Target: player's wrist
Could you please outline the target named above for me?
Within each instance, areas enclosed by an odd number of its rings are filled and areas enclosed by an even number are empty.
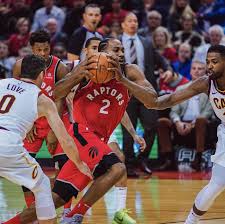
[[[131,135],[134,141],[138,136],[136,132],[132,133],[131,134]]]
[[[127,83],[128,79],[124,76],[120,76],[118,80],[119,81],[122,83],[125,83],[123,84]]]

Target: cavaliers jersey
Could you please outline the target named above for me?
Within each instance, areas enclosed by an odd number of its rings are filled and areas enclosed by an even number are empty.
[[[56,79],[57,68],[60,62],[60,59],[54,56],[50,56],[50,63],[48,67],[46,69],[44,74],[42,83],[41,87],[42,93],[43,93],[47,96],[54,101],[53,97],[53,93],[55,85]],[[49,128],[48,122],[47,121],[45,117],[40,117],[35,123],[36,127],[41,128]]]
[[[108,82],[101,84],[97,84],[91,81],[89,81],[84,87],[79,86],[74,99],[74,112],[73,114],[75,122],[83,124],[100,137],[103,141],[107,141],[113,131],[120,122],[123,116],[128,104],[129,100],[129,94],[127,88],[122,84],[115,79],[113,79]]]
[[[225,91],[220,91],[217,86],[216,82],[214,80],[210,80],[209,98],[214,111],[218,118],[225,124]]]
[[[41,91],[35,84],[26,82],[12,78],[0,80],[0,127],[7,130],[19,135],[23,140],[25,137],[27,132],[32,128],[34,121],[38,118],[37,103],[38,96]]]

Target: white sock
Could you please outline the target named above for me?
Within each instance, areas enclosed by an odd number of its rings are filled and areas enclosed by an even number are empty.
[[[115,196],[116,202],[116,211],[120,211],[118,210],[122,209],[126,208],[126,204],[127,192],[127,187],[114,187]]]
[[[92,213],[92,207],[91,207],[87,210],[86,215],[90,216]],[[87,192],[89,188],[89,186],[85,188],[84,187],[83,194],[84,196],[86,192]]]
[[[193,209],[192,208],[185,222],[185,224],[197,224],[200,219],[201,216],[198,215],[194,213]]]

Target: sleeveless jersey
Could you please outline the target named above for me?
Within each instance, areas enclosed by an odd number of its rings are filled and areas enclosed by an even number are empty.
[[[55,86],[57,69],[60,59],[54,56],[50,56],[51,58],[49,66],[46,68],[43,79],[41,87],[42,93],[43,93],[47,96],[54,101],[53,96],[53,91]],[[40,117],[35,123],[36,127],[41,128],[49,128],[48,122],[47,121],[45,117]]]
[[[217,85],[215,81],[214,80],[210,80],[209,98],[214,111],[218,118],[225,124],[225,91],[220,91],[217,87]]]
[[[73,112],[75,122],[85,125],[87,127],[102,139],[102,140],[107,141],[113,131],[120,122],[123,116],[128,104],[129,100],[129,96],[127,88],[125,87],[115,79],[113,79],[106,83],[101,84],[97,84],[91,81],[90,81],[83,87],[79,87],[74,98],[74,114]]]
[[[35,84],[26,82],[12,78],[0,80],[0,127],[7,130],[17,134],[23,139],[25,138],[26,134],[32,127],[34,122],[38,118],[37,103],[38,96],[41,91]]]

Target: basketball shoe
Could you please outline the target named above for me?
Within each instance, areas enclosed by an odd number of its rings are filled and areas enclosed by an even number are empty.
[[[72,218],[70,222],[68,223],[71,224],[81,224],[83,220],[83,215],[77,214],[75,214]]]
[[[67,217],[67,216],[71,211],[71,210],[69,207],[68,209],[64,209],[63,214],[62,212],[62,216],[60,220],[60,224],[66,224],[71,222],[72,218],[73,217]]]
[[[130,213],[128,209],[120,209],[122,210],[117,211],[114,216],[114,220],[113,218],[112,224],[136,224],[136,221],[134,219],[130,217],[128,213]]]

